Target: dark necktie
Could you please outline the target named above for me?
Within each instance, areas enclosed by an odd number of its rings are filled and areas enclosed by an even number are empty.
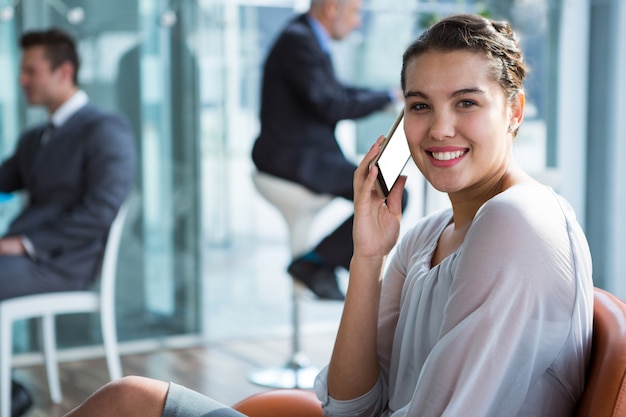
[[[42,146],[49,142],[50,139],[54,131],[55,127],[53,123],[49,121],[44,129],[40,139],[40,146]]]

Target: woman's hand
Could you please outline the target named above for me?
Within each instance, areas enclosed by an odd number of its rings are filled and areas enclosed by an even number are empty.
[[[389,253],[395,244],[399,235],[402,210],[401,205],[402,194],[406,180],[406,176],[401,176],[393,187],[386,200],[381,198],[375,188],[375,183],[379,169],[375,165],[370,168],[371,164],[380,151],[385,136],[381,136],[371,148],[361,162],[354,175],[354,189],[355,193],[354,204],[354,225],[353,229],[354,251],[354,257],[384,257]]]
[[[384,139],[382,135],[364,157],[354,174],[354,224],[353,231],[354,251],[349,270],[349,283],[341,319],[328,369],[328,395],[337,400],[350,400],[361,396],[369,391],[375,386],[380,374],[377,352],[377,331],[383,269],[385,258],[399,237],[402,193],[406,178],[399,178],[388,197],[387,202],[379,196],[375,186],[378,168],[369,166],[379,153]]]

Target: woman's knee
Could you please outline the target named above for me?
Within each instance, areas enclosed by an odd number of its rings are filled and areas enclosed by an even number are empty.
[[[165,382],[139,376],[128,376],[112,382],[103,387],[104,394],[108,400],[116,404],[119,408],[119,412],[123,412],[127,416],[161,416],[165,402],[169,385]]]

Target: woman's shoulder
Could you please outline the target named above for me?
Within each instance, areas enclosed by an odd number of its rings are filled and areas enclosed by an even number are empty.
[[[543,198],[556,195],[556,193],[548,186],[534,182],[528,182],[526,183],[520,183],[512,186],[490,199],[487,203],[501,202],[514,202],[520,200],[527,202],[533,202]]]
[[[525,242],[531,246],[540,242],[549,245],[567,241],[569,225],[577,223],[574,212],[568,202],[549,187],[538,183],[524,183],[513,186],[489,200],[480,208],[475,217],[470,230],[484,238],[488,235],[497,240],[516,236],[519,243]]]
[[[515,185],[511,187],[487,201],[479,210],[476,215],[476,219],[489,218],[496,218],[507,220],[527,221],[532,223],[535,221],[545,221],[549,219],[562,218],[565,212],[569,212],[569,204],[553,190],[549,187],[538,183],[524,183]]]

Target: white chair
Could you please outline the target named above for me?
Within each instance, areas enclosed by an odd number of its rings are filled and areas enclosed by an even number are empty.
[[[91,291],[72,291],[38,294],[19,297],[0,302],[0,417],[10,417],[11,398],[12,342],[13,323],[18,320],[35,318],[40,320],[41,337],[50,395],[52,402],[59,404],[62,399],[56,352],[55,316],[73,313],[100,313],[102,335],[108,370],[112,380],[122,378],[122,373],[117,341],[115,318],[115,305],[114,301],[117,260],[123,227],[129,204],[125,203],[120,209],[110,228],[101,264]]]
[[[290,251],[293,259],[310,249],[309,238],[312,225],[320,211],[334,198],[330,195],[317,194],[296,183],[260,172],[255,172],[252,177],[255,186],[261,195],[279,210],[287,224],[289,233]],[[295,388],[312,389],[315,377],[318,373],[318,369],[309,365],[307,356],[300,349],[300,322],[299,300],[301,292],[305,290],[303,286],[297,285],[294,281],[292,293],[292,350],[290,359],[284,366],[265,369],[253,373],[249,376],[250,381],[258,385],[275,388]]]

